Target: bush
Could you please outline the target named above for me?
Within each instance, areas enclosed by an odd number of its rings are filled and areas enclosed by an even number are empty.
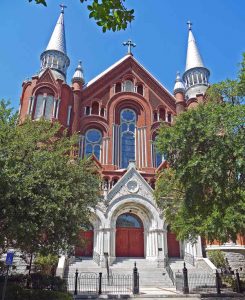
[[[40,290],[31,290],[25,289],[20,286],[15,284],[9,283],[7,286],[5,300],[56,300],[73,300],[72,295],[66,293],[54,291]],[[2,292],[3,284],[0,284],[0,294],[2,294]]]
[[[16,275],[10,275],[8,279],[8,282],[16,285],[23,288],[26,287],[28,282],[28,287],[30,287],[33,289],[47,290],[60,291],[66,291],[66,282],[65,280],[60,278],[61,277],[56,277],[47,275],[43,275],[38,273],[34,273],[29,276],[29,275],[18,274]],[[4,276],[0,276],[0,284],[4,282],[5,277]]]
[[[59,256],[50,254],[46,256],[44,256],[39,254],[35,259],[34,264],[35,266],[37,271],[43,274],[48,275],[54,275],[58,262],[58,257]]]
[[[211,261],[216,267],[217,268],[227,268],[228,266],[227,262],[226,261],[224,252],[223,252],[219,250],[211,250],[213,251],[208,251],[208,257]]]

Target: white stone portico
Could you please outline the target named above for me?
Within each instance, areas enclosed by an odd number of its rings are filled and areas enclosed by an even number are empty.
[[[150,186],[136,169],[134,163],[130,163],[127,171],[123,177],[118,181],[105,197],[104,202],[100,204],[92,214],[91,221],[94,227],[94,259],[99,263],[103,262],[104,253],[108,253],[109,257],[109,262],[112,264],[116,257],[116,223],[118,216],[119,216],[125,213],[131,213],[139,217],[143,224],[144,230],[144,257],[153,260],[157,260],[159,257],[164,258],[167,254],[167,236],[166,225],[160,211],[157,206],[153,196],[153,191]]]

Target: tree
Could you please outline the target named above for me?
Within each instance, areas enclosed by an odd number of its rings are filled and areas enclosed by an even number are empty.
[[[208,92],[208,101],[194,109],[189,110],[176,117],[175,123],[172,127],[162,126],[159,132],[157,143],[158,150],[165,153],[170,167],[159,173],[157,181],[155,194],[158,204],[162,207],[167,221],[177,234],[179,239],[195,240],[197,235],[205,236],[210,241],[215,239],[224,242],[230,239],[236,240],[237,233],[245,234],[245,193],[244,189],[245,171],[245,132],[244,128],[245,112],[245,106],[240,101],[244,96],[244,80],[244,61],[237,81],[228,81],[212,86]],[[221,101],[222,97],[228,100],[230,96],[229,101]]]
[[[33,122],[29,120],[19,126],[3,101],[0,104],[0,121],[6,124],[5,128],[0,127],[0,153],[1,162],[0,189],[1,196],[0,209],[0,241],[1,247],[8,246],[21,249],[24,253],[57,253],[61,250],[66,251],[77,242],[79,229],[82,223],[88,222],[91,208],[95,207],[99,197],[99,178],[91,160],[73,159],[70,154],[77,141],[77,137],[68,138],[58,122],[53,123],[43,120]],[[7,135],[5,131],[7,127]]]
[[[99,0],[91,0],[92,3],[87,6],[87,9],[90,11],[89,18],[93,18],[96,22],[97,25],[102,27],[102,31],[105,32],[108,30],[117,31],[126,29],[129,23],[134,20],[134,9],[127,9],[124,5],[125,0],[101,0],[99,3]],[[47,6],[47,0],[35,0],[36,4],[41,4]],[[89,0],[80,0],[81,3],[87,2]],[[32,0],[27,1],[32,2]]]

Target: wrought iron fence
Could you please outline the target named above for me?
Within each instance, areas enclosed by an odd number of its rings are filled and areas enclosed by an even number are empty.
[[[109,276],[107,275],[103,275],[102,278],[102,294],[130,294],[132,293],[133,285],[133,276],[131,275],[117,274],[113,274]]]
[[[217,289],[216,288],[216,278],[215,274],[207,273],[190,273],[189,272],[188,277],[189,293],[216,293]]]
[[[74,275],[70,275],[64,279],[66,280],[67,284],[67,291],[76,294],[110,294],[114,295],[119,294],[132,294],[134,291],[134,276],[129,274],[112,274],[111,271],[109,275],[100,273],[99,274],[95,273],[75,273]]]

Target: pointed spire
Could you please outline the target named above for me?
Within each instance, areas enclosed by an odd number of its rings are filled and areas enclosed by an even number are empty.
[[[174,89],[174,94],[179,93],[184,93],[185,91],[185,87],[180,75],[180,73],[178,70],[176,77]]]
[[[82,82],[83,85],[84,81],[84,76],[83,72],[82,63],[80,60],[73,76],[72,81],[72,82],[77,81]]]
[[[42,73],[45,69],[50,68],[55,76],[55,77],[60,79],[65,80],[66,76],[66,72],[68,67],[70,63],[69,57],[67,56],[66,49],[65,27],[64,24],[64,11],[65,5],[61,5],[61,12],[57,22],[46,49],[41,55],[41,69],[40,73]]]
[[[64,15],[64,8],[67,6],[61,5],[61,12],[55,27],[49,42],[47,47],[46,50],[56,50],[66,54],[66,41],[65,34]]]
[[[204,65],[200,54],[195,40],[194,36],[192,32],[192,23],[189,21],[187,22],[189,31],[188,42],[187,52],[186,65],[186,71],[193,68],[200,67],[204,67]]]

